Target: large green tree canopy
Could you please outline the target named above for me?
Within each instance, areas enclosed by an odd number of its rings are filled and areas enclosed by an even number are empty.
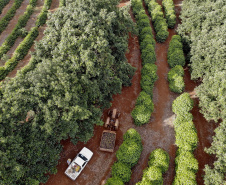
[[[103,109],[110,106],[110,100],[112,100],[112,95],[120,92],[122,85],[127,86],[131,84],[131,79],[134,73],[134,68],[127,63],[125,55],[127,48],[128,31],[133,31],[133,24],[126,8],[117,9],[118,0],[77,0],[72,3],[66,0],[66,7],[62,7],[53,14],[49,15],[48,27],[45,32],[45,36],[40,42],[36,44],[36,50],[32,56],[34,66],[25,72],[20,72],[16,77],[1,84],[0,95],[0,156],[1,160],[0,171],[0,184],[38,184],[46,181],[48,177],[43,174],[48,172],[52,173],[57,172],[55,168],[61,149],[60,140],[71,137],[73,142],[82,141],[86,142],[92,137],[94,124],[103,124],[100,119]]]

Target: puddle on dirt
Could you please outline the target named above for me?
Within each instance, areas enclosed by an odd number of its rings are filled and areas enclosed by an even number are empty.
[[[141,134],[143,146],[143,151],[140,159],[137,165],[132,170],[132,176],[130,182],[126,183],[128,185],[133,185],[142,179],[143,170],[148,166],[148,159],[150,152],[159,147],[164,149],[170,154],[170,166],[168,172],[163,175],[164,179],[164,185],[171,185],[173,181],[175,173],[174,170],[175,166],[174,162],[176,150],[175,141],[175,135],[173,125],[173,121],[175,116],[172,112],[171,107],[173,100],[178,96],[169,90],[167,79],[167,74],[169,70],[167,62],[167,49],[172,36],[176,34],[175,29],[170,29],[168,39],[162,44],[156,42],[156,52],[157,58],[156,65],[159,67],[157,73],[159,78],[155,84],[154,91],[153,100],[155,104],[155,109],[149,124],[147,124],[141,127],[136,127],[133,123],[131,113],[135,105],[135,102],[141,90],[140,86],[141,72],[141,59],[138,38],[129,34],[129,51],[126,55],[129,63],[137,69],[132,80],[132,86],[123,88],[121,94],[115,95],[114,94],[111,109],[116,108],[121,112],[119,129],[117,133],[115,149],[116,152],[123,140],[123,133],[125,133],[128,128],[134,128]],[[115,152],[111,153],[99,151],[99,146],[102,132],[104,128],[99,126],[95,126],[94,131],[94,136],[85,144],[80,142],[76,145],[72,144],[69,139],[61,142],[63,146],[63,150],[57,167],[58,171],[56,175],[51,175],[46,185],[67,185],[71,184],[82,185],[97,185],[110,177],[111,167],[116,159]],[[185,70],[185,81],[186,87],[185,91],[190,93],[193,98],[195,99],[196,105],[192,111],[199,138],[199,144],[198,148],[195,152],[195,155],[199,162],[199,166],[200,168],[197,177],[198,184],[203,184],[202,176],[204,164],[212,163],[214,158],[208,155],[203,151],[204,147],[210,146],[214,128],[213,124],[208,123],[199,112],[198,105],[197,106],[198,101],[195,97],[194,88],[198,85],[189,79],[191,78],[187,68]],[[69,158],[73,159],[76,155],[84,146],[92,150],[94,153],[93,157],[89,163],[80,175],[75,181],[70,180],[64,173],[67,167],[67,159]],[[176,6],[177,17],[178,17],[181,10],[181,6]],[[103,112],[103,120],[105,121],[108,109]],[[119,6],[120,7],[125,5],[129,2],[124,0]],[[182,1],[178,0],[174,0],[175,4],[180,5]],[[134,21],[134,18],[130,10],[131,15]],[[177,24],[179,23],[179,19],[177,18]]]

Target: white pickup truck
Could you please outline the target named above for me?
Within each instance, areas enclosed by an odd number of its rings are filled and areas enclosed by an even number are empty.
[[[79,175],[86,165],[93,155],[93,152],[88,149],[89,148],[84,147],[74,159],[70,164],[66,170],[65,173],[67,176],[73,180],[75,180]]]

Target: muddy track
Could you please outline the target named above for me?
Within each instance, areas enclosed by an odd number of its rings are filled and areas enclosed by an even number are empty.
[[[169,36],[164,43],[156,43],[156,55],[157,59],[156,64],[158,67],[157,73],[159,77],[155,84],[153,98],[155,109],[149,124],[137,128],[133,123],[131,113],[135,105],[135,102],[141,90],[140,86],[141,72],[141,55],[139,47],[138,37],[130,34],[129,35],[128,43],[129,51],[126,55],[129,63],[133,66],[137,68],[136,72],[132,80],[132,86],[123,88],[121,94],[113,96],[112,107],[110,108],[116,108],[121,112],[119,129],[117,132],[117,137],[115,150],[116,152],[122,142],[123,134],[131,127],[136,129],[141,135],[144,150],[138,163],[132,170],[132,176],[130,182],[125,185],[134,185],[142,179],[143,169],[147,168],[149,154],[155,149],[160,147],[166,150],[170,155],[170,167],[168,171],[164,176],[164,185],[171,185],[173,181],[175,173],[174,170],[175,166],[174,162],[176,150],[173,123],[175,116],[171,110],[172,102],[178,95],[169,91],[167,76],[169,69],[167,62],[167,52],[170,40],[174,34],[175,36],[177,26],[180,21],[178,18],[181,10],[181,0],[174,0],[177,17],[177,24],[174,29],[169,29]],[[97,125],[94,129],[94,136],[85,144],[80,142],[76,145],[72,144],[69,139],[61,142],[63,146],[63,150],[57,167],[58,171],[56,175],[51,175],[46,185],[67,185],[71,184],[82,185],[99,185],[104,180],[110,177],[111,167],[116,160],[115,153],[100,152],[99,145],[103,128]],[[214,158],[204,153],[203,148],[210,146],[214,128],[213,124],[208,123],[199,112],[198,105],[198,101],[195,95],[194,89],[197,85],[196,83],[190,80],[190,75],[187,67],[185,70],[185,82],[186,86],[185,91],[190,93],[195,102],[196,103],[192,112],[195,124],[198,132],[199,140],[198,148],[195,152],[195,157],[198,159],[200,168],[197,175],[198,184],[203,184],[202,176],[204,164],[211,164]],[[69,158],[73,159],[76,155],[85,145],[94,152],[93,157],[89,163],[80,175],[75,181],[70,180],[64,173],[67,167],[66,161]],[[103,112],[103,121],[107,118],[107,110]],[[130,1],[123,1],[120,6],[126,5]],[[135,19],[130,11],[133,20]],[[157,1],[161,4],[161,0]]]
[[[17,71],[24,67],[24,66],[28,64],[31,57],[30,52],[33,52],[35,49],[35,44],[33,44],[33,45],[26,56],[20,61],[14,69],[14,70],[10,72],[7,76],[8,77],[12,78],[16,76]],[[38,13],[39,15],[38,10],[39,10],[40,13],[42,6],[44,2],[43,0],[38,0],[38,2],[41,1],[42,5],[38,6],[39,4],[37,6],[38,8],[37,12],[35,9],[36,16],[32,16],[33,22],[32,21],[27,23],[26,28],[28,25],[29,24],[34,24],[35,26],[35,23]],[[39,31],[39,34],[35,41],[37,42],[37,41],[41,40],[44,35],[44,31],[45,31],[47,25],[46,24],[38,28]],[[52,14],[59,6],[59,0],[52,0],[52,3],[50,8],[49,10]],[[18,40],[21,38],[17,39]]]
[[[24,0],[19,8],[17,9],[15,14],[11,21],[9,23],[5,30],[1,33],[0,38],[0,44],[1,46],[7,37],[11,32],[14,28],[17,23],[20,16],[23,15],[26,10],[27,5],[29,4],[29,0]]]

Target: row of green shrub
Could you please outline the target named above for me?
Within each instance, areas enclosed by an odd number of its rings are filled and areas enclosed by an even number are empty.
[[[142,151],[142,147],[141,136],[135,129],[131,128],[123,135],[123,142],[119,148],[120,149],[116,152],[117,162],[114,163],[112,167],[112,177],[107,180],[106,185],[122,185],[130,180],[132,172],[131,169],[134,165],[136,165],[140,157]]]
[[[139,37],[141,53],[142,63],[143,67],[141,71],[142,76],[141,79],[141,86],[142,90],[136,102],[135,108],[132,112],[132,116],[136,125],[142,125],[149,122],[152,113],[154,109],[154,105],[152,101],[152,97],[154,84],[157,79],[158,78],[156,72],[158,67],[154,64],[156,60],[155,49],[155,41],[153,37],[152,31],[149,18],[146,14],[142,4],[142,0],[133,0],[132,3],[132,8],[136,19],[139,32]]]
[[[27,35],[23,35],[24,31],[23,33],[22,28],[26,26],[27,22],[32,14],[37,3],[37,0],[30,0],[29,4],[26,9],[26,10],[23,15],[19,18],[18,22],[13,30],[8,36],[0,48],[0,57],[1,59],[3,55],[7,53],[14,44],[16,40],[19,36],[21,36],[23,37]]]
[[[185,65],[185,59],[183,51],[183,46],[181,41],[181,37],[178,35],[174,35],[171,40],[169,46],[168,52],[167,55],[168,63],[171,69],[168,74],[168,78],[170,90],[174,92],[179,93],[183,92],[185,86],[183,78],[184,74],[183,66]]]
[[[15,0],[15,1],[10,9],[6,14],[0,21],[0,34],[4,31],[7,26],[9,22],[14,16],[16,12],[16,11],[21,5],[24,0]]]
[[[168,170],[169,166],[169,160],[170,158],[168,153],[164,150],[160,148],[159,148],[150,153],[148,165],[150,166],[146,168],[143,172],[143,176],[141,181],[135,184],[138,185],[147,185],[151,184],[158,185],[163,185],[163,179],[162,174],[166,172]]]
[[[53,0],[45,0],[43,8],[37,20],[36,21],[36,26],[38,21],[38,26],[31,28],[31,29],[25,38],[20,44],[15,51],[12,58],[7,61],[3,67],[0,67],[0,80],[4,79],[10,71],[11,71],[15,68],[19,61],[23,59],[27,54],[33,44],[39,33],[38,28],[39,26],[44,25],[47,19],[47,9],[50,5],[52,1]],[[43,13],[43,11],[46,11],[46,13]],[[46,14],[46,16],[42,16],[44,15],[42,14]],[[30,64],[29,68],[31,66]],[[32,0],[34,1],[36,0]]]
[[[0,14],[1,14],[4,7],[8,4],[10,0],[0,0]]]
[[[174,28],[174,27],[176,23],[176,15],[175,13],[173,0],[163,0],[162,2],[165,13],[165,15],[167,22],[169,28]]]
[[[174,120],[175,136],[176,140],[175,142],[178,147],[177,154],[177,156],[175,160],[176,167],[175,168],[176,174],[174,180],[173,185],[187,184],[191,184],[193,185],[197,184],[196,179],[196,174],[198,170],[198,162],[195,158],[193,152],[196,149],[198,141],[198,138],[196,129],[192,121],[193,117],[191,113],[188,111],[192,110],[193,106],[193,101],[190,97],[189,93],[184,93],[174,100],[172,107],[173,112],[177,115],[175,121]]]
[[[161,5],[160,5],[154,0],[145,0],[145,2],[148,8],[148,10],[151,16],[152,20],[156,33],[156,41],[162,43],[160,42],[164,42],[167,38],[169,34],[168,30],[168,26],[164,17]]]

